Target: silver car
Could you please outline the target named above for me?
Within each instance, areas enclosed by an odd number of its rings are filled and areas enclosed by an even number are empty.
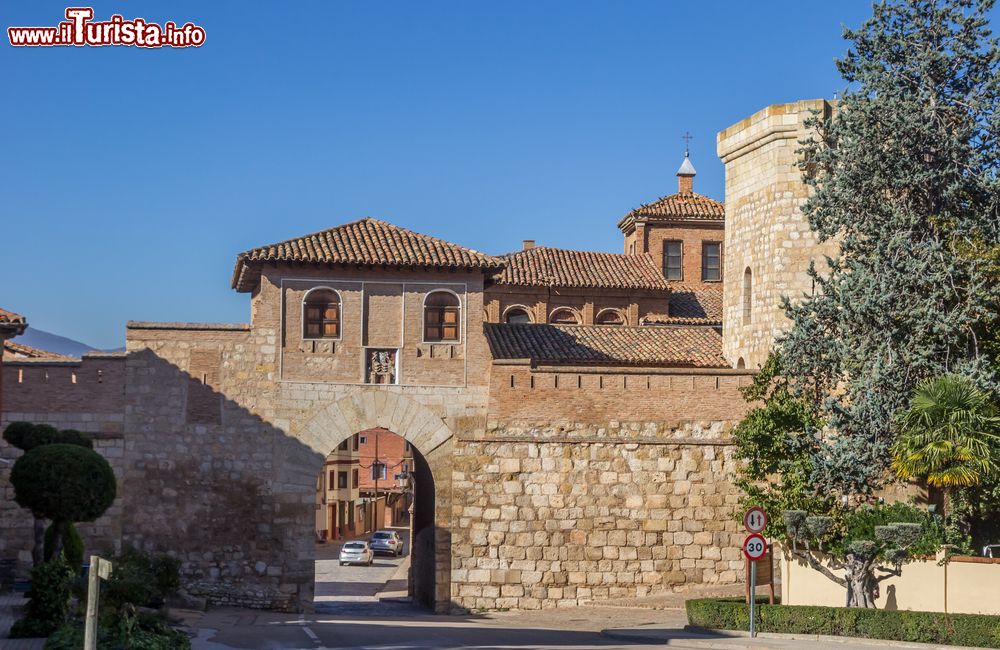
[[[373,533],[371,540],[371,547],[374,553],[387,553],[396,556],[400,556],[403,551],[403,542],[396,531],[388,531],[383,530]]]
[[[347,564],[364,564],[369,566],[373,563],[374,553],[371,547],[367,541],[351,541],[345,543],[341,548],[339,559],[340,566]]]

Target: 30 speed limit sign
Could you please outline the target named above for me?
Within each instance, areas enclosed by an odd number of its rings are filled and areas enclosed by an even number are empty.
[[[744,525],[747,532],[752,533],[761,533],[766,527],[768,522],[768,518],[764,510],[760,507],[755,506],[748,509],[744,516]]]
[[[757,533],[753,533],[747,536],[743,544],[743,551],[746,557],[752,561],[757,561],[764,557],[767,551],[767,543],[763,536]]]

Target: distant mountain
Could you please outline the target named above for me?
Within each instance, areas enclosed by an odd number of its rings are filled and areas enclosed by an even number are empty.
[[[13,338],[14,342],[69,356],[78,357],[85,353],[93,351],[101,351],[108,352],[123,351],[124,347],[111,350],[100,350],[94,347],[78,341],[29,326],[23,335]]]

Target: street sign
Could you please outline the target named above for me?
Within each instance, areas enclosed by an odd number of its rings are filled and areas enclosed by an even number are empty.
[[[746,531],[750,533],[761,533],[766,527],[768,522],[768,518],[763,508],[755,506],[748,509],[745,514],[743,520]]]
[[[768,546],[764,537],[757,533],[753,533],[747,536],[743,544],[743,551],[745,555],[749,560],[754,561],[760,560],[766,554]]]

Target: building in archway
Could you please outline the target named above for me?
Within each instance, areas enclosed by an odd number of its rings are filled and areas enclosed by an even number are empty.
[[[458,608],[541,608],[647,594],[687,583],[735,583],[741,574],[728,432],[747,409],[737,389],[747,384],[766,347],[756,328],[779,328],[770,300],[810,250],[802,248],[779,273],[764,268],[786,240],[730,233],[733,205],[745,229],[774,229],[801,220],[795,200],[773,205],[783,216],[745,207],[769,186],[744,167],[758,157],[762,175],[795,185],[786,155],[792,139],[759,134],[770,128],[785,134],[783,117],[762,130],[756,116],[720,135],[730,209],[693,191],[694,169],[687,158],[678,173],[680,191],[632,211],[619,221],[625,253],[613,254],[526,245],[523,250],[497,257],[369,218],[248,251],[237,257],[231,285],[250,300],[250,322],[243,324],[129,322],[124,355],[93,355],[62,364],[23,361],[4,365],[3,420],[47,421],[92,432],[119,475],[120,496],[110,513],[84,530],[91,544],[137,545],[180,557],[185,587],[216,602],[285,609],[308,607],[312,601],[314,543],[317,527],[317,478],[342,444],[349,444],[345,464],[353,463],[353,437],[375,427],[398,433],[413,449],[412,589],[416,598],[440,612]],[[7,503],[0,506],[4,527],[0,557],[30,549],[30,521]],[[751,321],[733,320],[744,281],[743,266],[754,268]],[[808,106],[785,105],[794,127]],[[747,183],[747,194],[730,193],[730,182]]]

